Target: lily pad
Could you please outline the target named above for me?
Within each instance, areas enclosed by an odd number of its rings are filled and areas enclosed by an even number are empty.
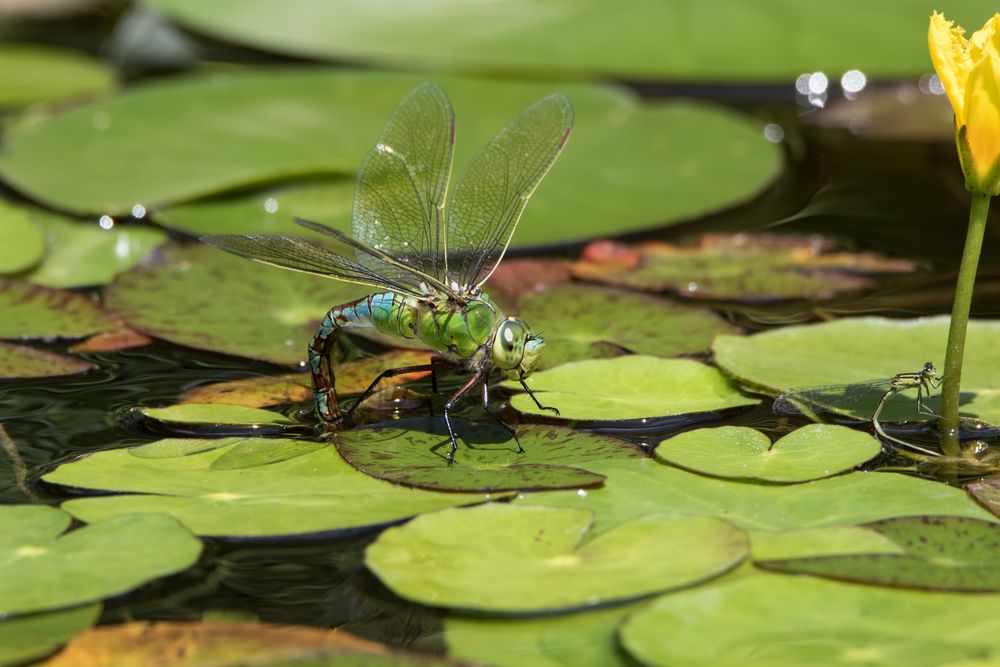
[[[887,537],[868,527],[843,525],[787,531],[755,531],[751,533],[752,555],[754,561],[759,561],[850,554],[899,554],[904,552],[903,548]]]
[[[774,482],[800,482],[832,476],[855,467],[876,456],[881,450],[880,442],[868,434],[842,426],[819,424],[813,424],[798,429],[784,436],[772,444],[768,436],[752,428],[729,426],[692,430],[673,437],[660,443],[655,452],[657,458],[693,471],[723,477],[758,479]]]
[[[971,496],[974,499],[987,510],[991,512],[995,515],[1000,516],[1000,478],[994,477],[978,480],[968,484],[966,488]]]
[[[757,574],[659,597],[652,605],[630,616],[619,631],[624,647],[643,664],[682,667],[701,665],[755,665],[771,667],[797,667],[808,664],[848,667],[860,665],[911,665],[915,667],[935,667],[959,660],[995,654],[1000,648],[1000,619],[995,615],[1000,596],[938,593],[883,589],[803,577]]]
[[[70,357],[26,346],[0,342],[0,379],[17,378],[51,377],[55,376],[76,374],[86,372],[95,368],[92,364]]]
[[[152,343],[152,339],[126,327],[120,327],[115,330],[96,334],[79,343],[73,345],[68,348],[70,352],[76,353],[85,352],[109,352],[145,346]]]
[[[772,485],[703,476],[647,459],[630,459],[589,463],[588,468],[607,477],[603,487],[582,491],[555,491],[518,497],[514,503],[589,509],[595,513],[595,529],[600,531],[644,515],[669,512],[678,515],[712,516],[725,519],[748,531],[780,531],[856,524],[903,516],[930,515],[952,515],[991,521],[993,517],[970,500],[963,491],[940,483],[893,473],[856,472],[794,485]]]
[[[89,604],[58,611],[24,615],[0,621],[0,665],[21,664],[33,659],[44,657],[75,635],[85,630],[96,622],[101,610],[101,604]]]
[[[42,262],[20,277],[34,283],[54,287],[75,287],[106,284],[116,275],[136,265],[153,248],[167,240],[167,236],[162,230],[139,224],[116,224],[108,229],[101,227],[96,220],[90,223],[70,219],[50,212],[33,209],[30,215],[44,230],[47,252]]]
[[[288,424],[293,423],[288,418],[277,412],[237,405],[186,403],[162,408],[140,408],[143,415],[161,422],[177,424],[216,424],[251,425],[281,423]]]
[[[0,247],[0,274],[8,274],[26,270],[41,260],[45,252],[44,238],[41,230],[30,217],[25,209],[11,206],[0,200],[0,226],[3,230],[4,242]]]
[[[452,424],[460,441],[455,464],[441,465],[451,450],[443,420],[408,420],[391,426],[356,429],[339,434],[336,440],[338,450],[347,461],[366,474],[400,484],[431,489],[461,491],[538,490],[587,487],[602,484],[604,476],[586,470],[588,461],[642,456],[636,447],[606,436],[574,431],[563,427],[534,425],[516,427],[518,437],[525,451],[520,453],[510,433],[497,425],[477,425],[453,419]]]
[[[399,100],[427,76],[310,68],[249,72],[217,72],[133,89],[96,104],[80,107],[30,126],[11,128],[0,153],[0,175],[15,188],[55,208],[90,214],[123,214],[139,203],[149,211],[250,185],[304,177],[354,174]],[[641,102],[622,89],[600,85],[437,76],[436,80],[453,99],[459,129],[455,174],[512,117],[530,103],[557,90],[567,95],[575,108],[574,137],[528,207],[513,241],[517,244],[563,243],[601,234],[622,233],[683,220],[741,202],[761,192],[780,171],[779,148],[765,139],[757,124],[720,107],[694,102]],[[283,220],[313,212],[279,200]],[[581,196],[580,183],[586,183],[592,196]],[[69,149],[75,155],[72,165],[62,158]]]
[[[715,362],[729,375],[763,393],[779,394],[793,388],[865,382],[874,379],[889,378],[901,372],[918,371],[928,360],[940,363],[943,359],[949,321],[946,316],[906,320],[867,317],[839,320],[822,324],[786,327],[744,337],[720,335],[712,345]],[[1000,321],[970,321],[968,330],[962,379],[961,413],[975,415],[990,423],[1000,423],[1000,376],[993,370],[1000,366]],[[881,416],[888,421],[916,417],[915,392],[898,394],[887,403]],[[846,412],[860,418],[869,418],[872,405],[844,406]],[[935,411],[937,399],[933,397],[925,405]]]
[[[0,312],[4,313],[0,321],[0,338],[15,339],[33,338],[37,339],[78,338],[114,329],[118,326],[89,296],[81,293],[54,289],[19,281],[0,279]]]
[[[547,344],[539,368],[549,368],[567,362],[598,357],[615,356],[613,350],[620,347],[632,353],[656,356],[669,356],[706,351],[716,333],[735,333],[735,328],[710,311],[673,304],[662,299],[615,290],[576,285],[565,285],[526,295],[519,302],[519,315],[536,331],[542,332]]]
[[[44,506],[0,506],[0,524],[4,537],[0,552],[5,574],[0,583],[0,617],[71,607],[125,592],[152,579],[185,569],[197,560],[201,550],[201,543],[174,520],[162,515],[137,515],[117,517],[60,535],[70,520],[64,512]]]
[[[742,234],[731,235],[705,234],[693,244],[677,245],[660,242],[647,242],[634,249],[637,265],[623,264],[618,255],[596,258],[591,252],[572,266],[575,277],[618,286],[657,292],[670,291],[685,297],[718,300],[765,301],[794,298],[829,299],[841,292],[869,287],[874,283],[870,274],[912,272],[917,267],[913,261],[884,258],[873,253],[836,252],[834,244],[820,236],[760,235]]]
[[[421,604],[496,613],[539,613],[586,607],[636,598],[702,581],[728,571],[746,557],[749,548],[746,534],[724,521],[706,517],[673,518],[654,515],[628,522],[585,541],[593,516],[586,510],[492,504],[466,510],[449,510],[421,516],[406,525],[386,530],[366,551],[366,565],[396,594]]]
[[[367,294],[366,288],[273,268],[228,255],[206,246],[168,246],[144,265],[118,276],[105,292],[105,305],[135,329],[183,345],[268,361],[289,366],[304,363],[307,347],[324,315],[332,307]]]
[[[541,618],[514,618],[508,619],[450,614],[446,617],[444,638],[450,655],[455,658],[502,667],[556,667],[570,665],[577,667],[627,667],[632,663],[619,646],[615,632],[617,626],[624,617],[642,607],[644,603],[635,603]]]
[[[878,585],[964,592],[1000,592],[1000,524],[956,517],[921,516],[891,519],[866,526],[903,547],[904,554],[853,554],[757,561],[758,566],[773,571],[811,575]]]
[[[163,622],[136,621],[120,625],[102,626],[77,636],[61,652],[45,663],[47,667],[72,667],[101,664],[109,656],[114,656],[115,667],[145,667],[151,665],[166,667],[223,667],[236,664],[270,666],[298,665],[298,659],[308,656],[316,660],[316,665],[334,664],[335,660],[348,660],[352,657],[392,655],[387,647],[351,635],[341,630],[328,630],[311,627],[250,622]]]
[[[115,86],[114,72],[98,61],[77,52],[45,46],[7,43],[0,45],[0,107],[13,107],[58,100],[70,97],[91,96],[106,92]]]
[[[294,217],[318,221],[346,232],[351,232],[353,198],[355,182],[352,178],[339,177],[334,179],[296,181],[258,190],[230,193],[164,208],[154,213],[155,220],[162,225],[198,236],[209,234],[242,234],[285,233],[289,231],[289,221]]]
[[[740,394],[718,370],[695,361],[683,359],[666,359],[637,355],[631,355],[612,359],[573,362],[531,375],[527,382],[544,406],[558,408],[561,419],[610,420],[636,419],[714,411],[757,404],[760,400]],[[551,411],[540,410],[527,394],[518,394],[511,398],[512,407],[523,413],[554,416]]]
[[[75,499],[62,504],[64,509],[83,521],[93,522],[108,517],[138,512],[162,512],[175,517],[197,534],[230,538],[273,537],[364,530],[402,520],[422,512],[481,502],[504,495],[444,493],[410,489],[374,479],[350,467],[330,446],[258,467],[215,468],[214,463],[247,439],[229,437],[218,442],[217,447],[193,454],[163,458],[143,458],[126,449],[103,451],[64,465],[44,476],[45,481],[75,488],[126,494]],[[276,448],[300,443],[294,440],[270,439]]]
[[[712,0],[693,6],[681,1],[636,0],[620,7],[592,0],[565,3],[552,0],[521,6],[437,2],[433,7],[404,5],[389,15],[364,1],[327,3],[320,0],[296,0],[282,11],[264,0],[203,3],[191,0],[155,0],[152,5],[174,20],[221,39],[296,56],[468,71],[550,73],[632,80],[745,81],[790,81],[805,69],[839,72],[858,67],[871,77],[895,79],[917,76],[927,70],[927,50],[904,36],[926,33],[926,10],[918,18],[906,3],[890,2],[875,6],[858,0],[847,0],[833,13],[786,0],[766,0],[752,10],[733,0]],[[962,25],[979,25],[984,18],[982,8],[970,0],[949,5],[949,17],[956,15]],[[556,36],[573,35],[573,48],[565,48]],[[893,33],[875,29],[876,25],[894,25]],[[716,26],[711,30],[691,30],[693,26]],[[865,15],[863,26],[855,19]]]

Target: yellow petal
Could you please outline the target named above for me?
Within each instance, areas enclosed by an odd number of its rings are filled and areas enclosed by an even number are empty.
[[[928,37],[929,52],[936,72],[943,85],[954,110],[957,124],[961,125],[965,123],[965,89],[968,76],[973,64],[969,54],[969,46],[964,37],[964,30],[959,27],[953,27],[953,22],[946,20],[943,14],[936,12],[930,18]]]
[[[972,62],[978,62],[988,54],[1000,55],[1000,14],[994,14],[994,16],[985,23],[983,28],[973,34],[969,39],[969,55]]]
[[[1000,158],[1000,54],[989,54],[978,63],[969,76],[965,101],[966,113],[966,139],[973,162],[972,169],[981,182],[995,166]]]

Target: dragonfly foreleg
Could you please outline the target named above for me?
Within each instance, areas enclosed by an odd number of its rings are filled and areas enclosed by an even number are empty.
[[[478,383],[487,381],[489,373],[489,369],[485,369],[478,372],[450,398],[443,408],[444,417],[450,440],[451,450],[449,457],[449,462],[454,462],[454,457],[458,447],[456,437],[450,421],[450,411],[463,396]]]
[[[558,408],[553,407],[549,406],[543,406],[537,398],[533,392],[527,385],[525,381],[521,378],[520,383],[529,396],[530,396],[536,405],[540,410],[546,410],[553,411],[557,415],[561,414]]]
[[[520,442],[515,428],[505,422],[489,408],[489,400],[488,383],[484,380],[482,387],[482,404],[484,409],[494,420],[508,431],[513,437],[520,453],[524,453],[524,449]]]
[[[346,412],[343,418],[350,420],[353,414],[363,401],[369,397],[383,380],[394,376],[417,372],[430,371],[433,375],[437,369],[446,367],[450,368],[454,367],[454,364],[445,359],[438,357],[432,357],[429,363],[402,367],[386,370],[379,374],[370,384],[350,408]],[[436,385],[436,379],[433,384]]]

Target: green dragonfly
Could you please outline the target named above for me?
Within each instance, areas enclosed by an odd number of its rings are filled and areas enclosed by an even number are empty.
[[[453,159],[455,131],[454,115],[447,95],[435,84],[423,83],[407,95],[389,119],[376,144],[361,165],[354,194],[352,236],[311,221],[296,219],[297,224],[330,237],[345,247],[341,252],[293,235],[210,235],[201,240],[223,250],[271,265],[379,288],[380,292],[334,307],[327,313],[308,349],[317,416],[325,422],[348,424],[354,411],[383,378],[404,373],[460,366],[473,375],[446,403],[443,410],[453,457],[458,447],[449,412],[464,395],[480,384],[484,408],[511,433],[523,453],[515,430],[488,410],[488,378],[495,368],[504,378],[519,381],[540,408],[545,409],[524,382],[535,366],[545,343],[522,319],[504,315],[481,288],[503,257],[527,201],[565,146],[573,123],[572,106],[563,95],[551,95],[532,104],[513,119],[469,163],[445,206]],[[439,354],[429,364],[392,369],[381,374],[345,413],[339,407],[329,355],[338,331],[369,326],[389,335],[420,340]]]

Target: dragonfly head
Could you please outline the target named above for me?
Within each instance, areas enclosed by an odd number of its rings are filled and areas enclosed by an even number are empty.
[[[544,345],[544,341],[541,337],[533,335],[527,324],[519,318],[510,317],[500,323],[494,335],[491,348],[491,354],[495,366],[501,370],[506,378],[515,380],[524,378],[532,372]]]

